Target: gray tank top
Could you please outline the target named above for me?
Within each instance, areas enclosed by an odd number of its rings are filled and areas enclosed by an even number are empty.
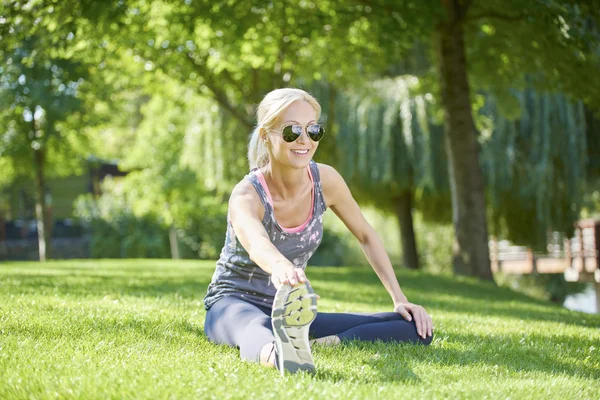
[[[237,238],[228,217],[225,243],[217,263],[216,268],[204,299],[204,304],[207,311],[217,300],[228,295],[235,296],[257,305],[271,307],[276,290],[271,281],[270,276],[253,262]],[[292,229],[282,228],[275,219],[273,207],[269,192],[261,172],[257,168],[245,176],[254,186],[265,208],[264,216],[262,223],[272,242],[279,251],[291,262],[297,267],[305,269],[309,259],[314,253],[321,242],[323,231],[323,215],[326,210],[326,206],[323,196],[319,172],[317,164],[311,160],[309,165],[308,172],[313,182],[312,199],[312,208],[310,216],[302,226]]]

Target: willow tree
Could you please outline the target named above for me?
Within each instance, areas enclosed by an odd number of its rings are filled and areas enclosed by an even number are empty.
[[[516,103],[513,110],[501,107],[493,96],[488,96],[480,112],[483,168],[488,186],[488,194],[493,232],[516,243],[530,246],[535,249],[545,251],[549,232],[559,231],[571,238],[574,224],[581,210],[586,179],[586,156],[587,150],[584,106],[581,101],[571,102],[564,94],[540,93],[530,89],[514,93]]]
[[[413,209],[418,208],[438,211],[425,214],[428,219],[448,218],[448,210],[449,195],[443,160],[445,156],[443,147],[439,145],[442,136],[441,125],[435,122],[435,108],[431,107],[432,95],[418,92],[418,79],[413,76],[402,76],[394,78],[379,80],[364,88],[344,91],[333,90],[327,85],[317,85],[313,91],[317,96],[326,100],[323,104],[324,119],[335,134],[327,138],[333,145],[330,150],[323,153],[325,159],[334,163],[349,184],[359,202],[373,205],[396,216],[399,225],[404,265],[413,269],[419,269],[419,257],[413,222]],[[332,94],[336,97],[334,101],[327,101]],[[415,195],[419,198],[415,204]]]

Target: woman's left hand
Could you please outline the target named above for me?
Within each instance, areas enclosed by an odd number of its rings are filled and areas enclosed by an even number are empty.
[[[422,306],[411,303],[405,302],[407,303],[396,303],[394,307],[394,311],[400,314],[408,321],[412,321],[413,316],[414,318],[416,327],[418,335],[424,339],[428,336],[432,336],[433,327],[433,323],[431,318]]]

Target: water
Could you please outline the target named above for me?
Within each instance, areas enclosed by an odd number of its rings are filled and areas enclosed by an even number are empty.
[[[578,294],[572,295],[568,295],[563,305],[568,309],[575,311],[581,311],[587,313],[597,313],[596,306],[596,295],[595,290],[593,284],[589,284],[584,292]]]

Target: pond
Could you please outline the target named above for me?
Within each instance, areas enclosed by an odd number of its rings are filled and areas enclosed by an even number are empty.
[[[590,283],[584,292],[578,294],[572,295],[568,295],[563,305],[570,310],[586,312],[587,313],[597,313],[598,311],[596,308],[596,295],[595,291],[594,284]]]

